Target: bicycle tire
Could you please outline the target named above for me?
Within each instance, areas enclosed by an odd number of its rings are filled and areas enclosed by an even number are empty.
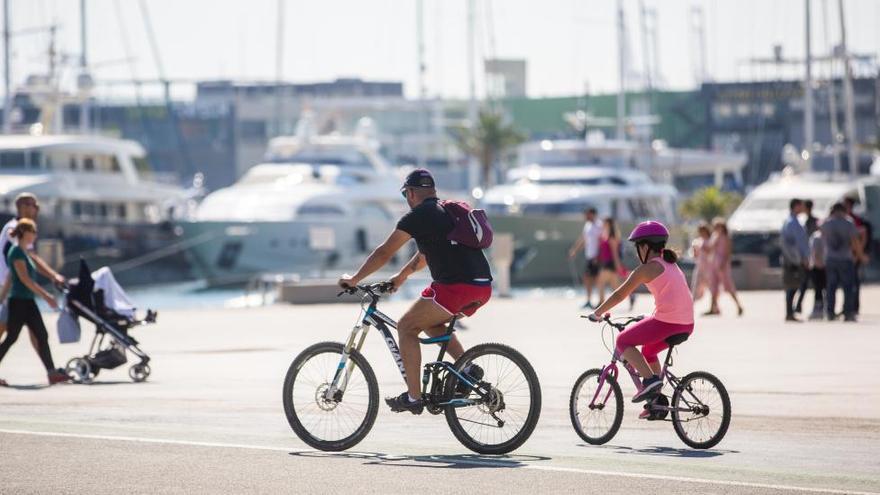
[[[726,434],[731,420],[731,408],[729,395],[721,380],[706,371],[695,371],[682,378],[672,397],[672,421],[675,432],[684,443],[693,449],[708,449],[718,444]],[[722,417],[717,430],[709,439],[702,441],[697,441],[690,438],[684,428],[678,408],[684,392],[689,384],[697,379],[703,379],[712,384],[717,391],[721,401],[722,411]]]
[[[469,363],[474,361],[478,358],[494,354],[505,357],[514,363],[521,371],[529,388],[529,408],[526,418],[518,432],[509,439],[499,443],[485,443],[473,438],[463,426],[458,414],[459,410],[467,408],[446,407],[445,414],[448,425],[456,439],[469,449],[479,454],[488,455],[506,454],[521,446],[530,436],[536,427],[541,411],[541,390],[538,378],[532,366],[524,356],[513,348],[502,344],[488,343],[472,347],[459,358],[454,365],[456,369],[461,370]],[[449,398],[454,396],[459,380],[457,376],[450,374],[447,380],[444,395]],[[484,380],[490,377],[485,376]]]
[[[320,438],[308,430],[301,420],[296,410],[293,398],[294,386],[303,365],[315,356],[327,353],[341,356],[344,348],[343,344],[335,342],[322,342],[311,346],[302,351],[291,364],[287,372],[283,387],[283,402],[285,414],[290,425],[295,434],[304,442],[314,448],[324,451],[341,451],[349,449],[363,440],[373,427],[378,413],[378,385],[374,372],[365,358],[356,350],[351,351],[349,365],[353,363],[362,373],[367,386],[368,405],[364,418],[352,434],[338,440],[327,440]]]
[[[571,391],[569,408],[570,418],[575,431],[581,439],[592,445],[601,445],[606,443],[612,439],[616,434],[621,426],[623,417],[624,407],[623,395],[619,385],[615,378],[611,375],[606,376],[606,385],[611,387],[614,402],[616,407],[615,414],[608,431],[604,434],[600,436],[592,436],[585,431],[583,425],[580,420],[580,415],[578,407],[580,392],[585,383],[593,377],[598,380],[603,370],[597,369],[591,369],[584,372],[576,381]],[[592,400],[591,396],[588,400]]]

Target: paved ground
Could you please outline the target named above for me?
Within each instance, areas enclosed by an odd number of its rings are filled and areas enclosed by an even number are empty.
[[[607,446],[586,446],[571,429],[566,408],[571,385],[581,372],[608,360],[597,327],[577,318],[577,300],[554,297],[531,297],[495,301],[468,322],[469,329],[461,334],[466,344],[498,340],[520,349],[533,362],[542,383],[544,406],[540,423],[532,438],[512,456],[475,456],[455,441],[441,416],[396,416],[382,409],[372,433],[352,453],[326,454],[310,450],[292,434],[282,413],[281,387],[288,364],[303,347],[321,340],[343,340],[356,317],[356,306],[277,306],[263,308],[164,312],[158,324],[135,333],[153,357],[153,375],[147,384],[131,384],[124,368],[103,373],[96,385],[43,387],[38,360],[24,339],[10,352],[0,372],[14,387],[0,390],[0,493],[309,492],[501,492],[520,493],[601,490],[613,493],[659,490],[701,493],[880,492],[880,306],[880,287],[864,291],[865,314],[858,324],[828,323],[783,324],[780,320],[781,293],[744,293],[747,309],[744,317],[725,316],[699,319],[696,335],[682,347],[675,364],[678,372],[706,368],[721,377],[731,393],[734,415],[729,434],[717,448],[703,452],[686,449],[668,423],[648,423],[637,420],[638,408],[628,404],[622,430]],[[364,352],[378,375],[383,396],[403,390],[396,369],[379,337],[371,336]],[[85,343],[52,347],[59,363],[83,350]],[[400,314],[406,303],[392,301],[382,307],[392,316]],[[634,312],[647,311],[648,299],[641,299]],[[632,394],[632,384],[624,384],[624,394]]]

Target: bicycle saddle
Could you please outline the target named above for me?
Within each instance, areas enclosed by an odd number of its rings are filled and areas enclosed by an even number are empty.
[[[675,334],[670,336],[665,339],[665,342],[671,347],[678,345],[684,342],[689,339],[690,333],[681,333],[679,334]]]

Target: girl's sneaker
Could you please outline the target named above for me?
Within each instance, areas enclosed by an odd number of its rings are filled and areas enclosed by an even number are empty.
[[[635,403],[640,402],[655,395],[660,389],[663,383],[660,377],[654,375],[644,380],[642,389],[635,394],[631,400]]]

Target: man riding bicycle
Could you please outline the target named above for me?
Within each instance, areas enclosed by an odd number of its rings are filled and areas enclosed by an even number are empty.
[[[423,331],[431,337],[443,335],[446,330],[445,326],[458,312],[470,316],[491,298],[491,277],[489,264],[481,249],[468,247],[446,239],[454,226],[454,222],[437,197],[434,179],[428,170],[416,169],[408,175],[400,191],[411,209],[398,222],[395,229],[384,242],[371,253],[354,275],[343,275],[338,282],[341,287],[352,287],[387,264],[397,252],[411,239],[415,239],[418,251],[390,280],[396,290],[414,273],[428,266],[433,281],[398,322],[399,347],[406,375],[407,391],[394,398],[387,398],[386,402],[394,412],[408,411],[420,415],[424,407],[421,397],[421,352],[418,334]],[[446,351],[457,360],[465,351],[457,336],[453,335]],[[466,372],[479,380],[483,372],[474,364]]]

